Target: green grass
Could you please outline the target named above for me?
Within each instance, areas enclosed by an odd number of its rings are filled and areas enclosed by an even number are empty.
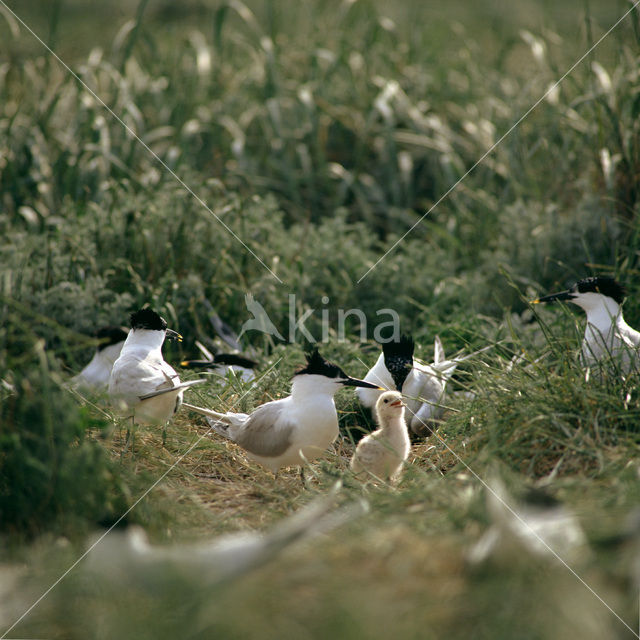
[[[594,272],[617,275],[630,289],[624,317],[640,327],[638,259],[640,145],[639,16],[630,16],[399,244],[394,245],[630,6],[627,2],[434,3],[332,2],[104,2],[89,11],[78,1],[9,3],[146,145],[135,139],[4,10],[0,16],[0,227],[0,561],[0,631],[10,626],[78,557],[88,533],[128,512],[124,522],[143,525],[155,544],[184,544],[239,530],[267,530],[343,478],[343,501],[366,496],[369,514],[288,551],[275,561],[223,587],[203,590],[183,575],[161,574],[155,586],[122,588],[75,568],[14,630],[15,637],[73,637],[450,638],[626,638],[632,635],[563,565],[509,549],[483,566],[470,566],[466,553],[492,523],[481,481],[500,474],[515,495],[540,484],[574,511],[591,544],[571,567],[634,629],[638,616],[633,542],[612,544],[638,503],[640,416],[636,374],[585,377],[575,361],[585,317],[559,307],[531,310],[526,300]],[[121,456],[126,428],[99,399],[81,399],[63,386],[94,349],[90,333],[103,324],[124,324],[129,312],[148,302],[185,336],[184,344],[165,347],[166,359],[176,364],[212,333],[206,301],[236,330],[248,319],[243,296],[250,291],[285,334],[291,292],[299,315],[313,308],[307,328],[318,338],[324,310],[332,327],[322,353],[360,377],[378,356],[371,334],[381,309],[392,307],[418,342],[418,356],[430,360],[434,335],[440,334],[447,354],[497,345],[457,371],[451,389],[476,393],[474,400],[452,396],[437,435],[414,445],[411,462],[399,487],[363,487],[347,473],[353,433],[372,424],[349,391],[336,398],[344,438],[308,471],[309,489],[303,489],[293,469],[273,476],[245,459],[237,447],[206,434],[205,421],[183,410],[170,425],[165,449],[156,429],[137,429],[134,453]],[[286,393],[304,349],[248,333],[245,340],[267,372],[257,386],[210,383],[189,391],[189,401],[217,409],[247,410]],[[337,310],[362,309],[370,327],[363,344],[356,321],[349,324],[345,341],[337,336]],[[149,148],[207,205],[208,211],[149,153]],[[278,278],[274,278],[220,222],[240,238]],[[390,248],[390,253],[360,284],[356,281]]]

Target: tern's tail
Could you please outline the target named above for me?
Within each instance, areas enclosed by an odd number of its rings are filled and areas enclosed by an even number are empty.
[[[203,379],[197,379],[184,382],[181,382],[174,386],[162,388],[150,393],[144,395],[138,396],[141,401],[155,397],[161,395],[169,393],[177,393],[181,391],[194,385],[199,384],[206,381]]]
[[[458,356],[454,358],[431,364],[430,367],[434,370],[438,372],[438,374],[447,380],[450,379],[458,365],[496,346],[497,345],[492,344],[464,356]]]

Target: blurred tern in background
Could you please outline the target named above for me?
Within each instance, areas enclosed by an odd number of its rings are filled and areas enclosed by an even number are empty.
[[[95,334],[98,342],[95,352],[90,362],[75,376],[70,381],[70,385],[75,388],[95,392],[106,391],[113,365],[119,356],[127,336],[127,332],[124,328],[116,326],[107,326],[99,329]]]
[[[200,360],[186,360],[181,362],[181,366],[194,369],[205,369],[207,373],[211,373],[223,377],[230,371],[245,382],[251,381],[255,379],[255,373],[254,369],[258,366],[257,362],[239,353],[219,353],[213,354],[200,342],[196,340],[196,345],[200,351],[204,359]]]

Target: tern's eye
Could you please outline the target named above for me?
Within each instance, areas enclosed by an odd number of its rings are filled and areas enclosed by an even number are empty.
[[[385,398],[384,403],[388,403],[388,399],[386,399]]]

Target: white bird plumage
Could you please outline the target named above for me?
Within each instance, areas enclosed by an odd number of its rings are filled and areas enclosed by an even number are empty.
[[[164,359],[161,350],[166,334],[178,336],[175,332],[167,328],[166,321],[151,309],[146,308],[131,314],[131,329],[123,346],[119,358],[114,363],[109,382],[109,394],[116,410],[140,424],[165,424],[180,407],[185,389],[203,380],[181,382],[177,373]]]
[[[402,472],[403,466],[408,457],[410,450],[410,442],[404,415],[404,405],[402,401],[402,395],[396,391],[389,391],[381,394],[376,403],[376,413],[379,429],[361,439],[358,444],[351,461],[350,468],[357,475],[366,479],[366,474],[370,474],[376,478],[394,483],[398,481]]]
[[[582,346],[581,357],[584,366],[591,366],[607,359],[614,360],[623,372],[627,373],[639,365],[640,333],[628,325],[624,320],[621,306],[626,296],[626,289],[613,278],[604,276],[595,276],[578,281],[570,289],[534,300],[532,304],[567,300],[580,307],[586,312],[587,320]]]
[[[80,372],[69,381],[70,386],[82,390],[87,390],[93,392],[101,392],[107,389],[113,365],[119,356],[123,345],[127,337],[127,333],[123,328],[115,326],[107,326],[99,329],[95,334],[99,342],[91,360]]]
[[[307,358],[307,365],[294,375],[290,396],[263,404],[250,414],[229,412],[221,413],[190,405],[184,406],[206,416],[209,423],[216,432],[236,443],[246,451],[248,457],[269,469],[275,474],[281,468],[289,466],[299,466],[320,456],[338,435],[338,420],[333,396],[341,386],[362,386],[377,388],[374,384],[352,378],[344,373],[339,367],[326,361],[315,349]]]
[[[180,574],[188,585],[212,585],[226,582],[262,565],[299,540],[329,531],[368,511],[368,504],[363,500],[350,502],[340,507],[335,506],[341,483],[337,483],[328,494],[315,499],[297,512],[283,518],[267,532],[235,532],[195,544],[177,544],[165,547],[151,545],[143,529],[136,526],[123,530],[110,532],[91,552],[88,559],[88,569],[97,580],[111,580],[121,584],[136,583],[147,588],[151,583],[155,588],[159,582],[168,584]]]

